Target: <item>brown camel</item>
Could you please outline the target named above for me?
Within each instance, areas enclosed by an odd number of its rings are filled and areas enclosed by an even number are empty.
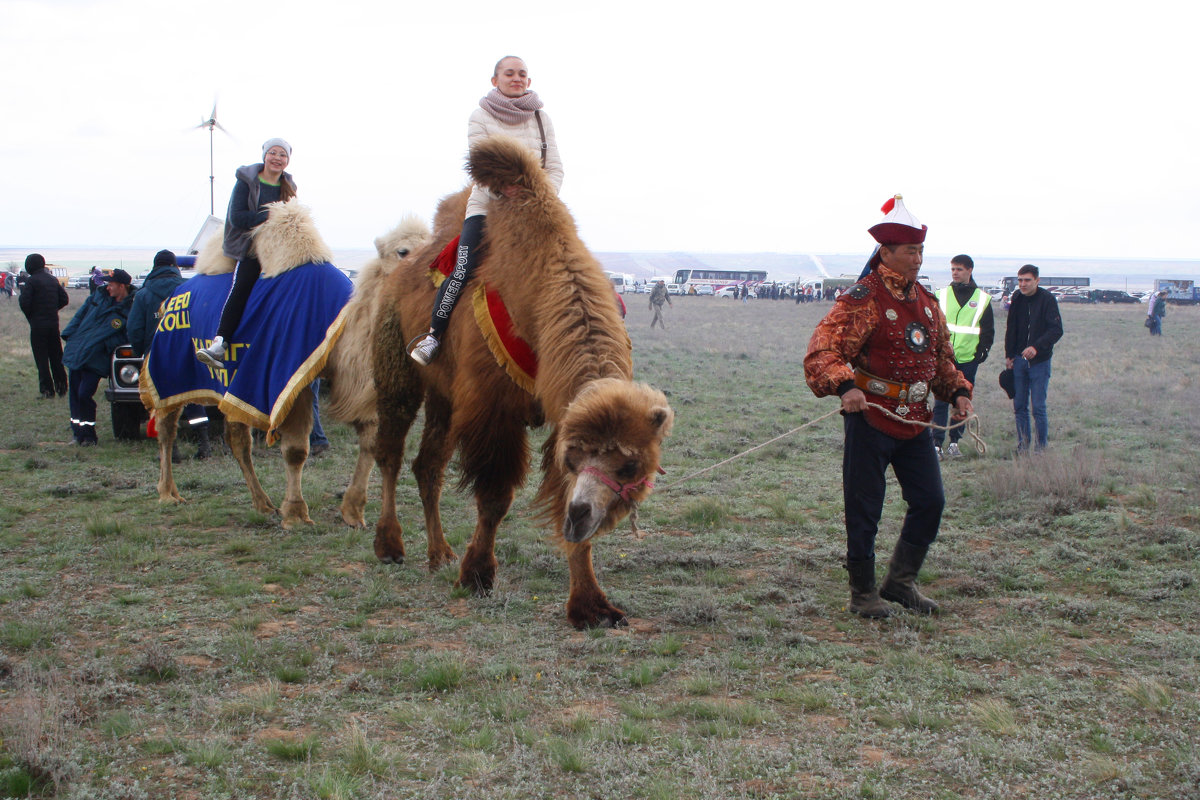
[[[370,330],[381,283],[412,253],[424,246],[431,236],[425,223],[409,216],[390,232],[375,240],[377,254],[358,274],[354,292],[346,308],[345,326],[319,377],[330,381],[331,401],[325,410],[331,418],[352,424],[358,436],[359,454],[355,469],[343,496],[341,515],[347,525],[365,527],[364,512],[367,482],[374,462],[376,398],[371,372]],[[255,246],[267,277],[309,262],[331,261],[332,257],[304,207],[295,202],[273,205],[268,221],[255,230]],[[285,498],[282,505],[282,527],[289,529],[299,522],[312,523],[302,492],[302,472],[309,453],[309,436],[312,426],[312,391],[307,387],[299,393],[278,430],[287,477]],[[255,509],[265,513],[279,512],[258,481],[252,457],[250,427],[243,422],[226,420],[225,438],[244,475]],[[174,480],[171,454],[183,405],[156,409],[160,463],[159,496],[161,503],[182,501]],[[233,270],[233,262],[221,253],[221,235],[216,235],[197,259],[197,269],[209,275]]]
[[[567,617],[575,627],[622,624],[625,612],[609,603],[592,568],[592,538],[613,529],[649,493],[660,462],[660,445],[672,426],[673,414],[662,392],[632,381],[631,346],[605,273],[577,236],[576,225],[532,153],[511,139],[495,136],[473,146],[468,163],[473,180],[497,193],[487,217],[484,257],[452,319],[438,356],[429,366],[420,367],[406,354],[406,344],[427,328],[435,293],[428,268],[461,228],[467,191],[443,199],[435,219],[433,240],[385,280],[374,333],[374,371],[378,395],[379,428],[376,455],[382,474],[382,512],[376,528],[375,553],[381,561],[403,562],[405,551],[394,496],[407,433],[422,403],[426,422],[413,468],[424,510],[430,570],[457,558],[444,538],[439,508],[445,465],[457,450],[464,486],[473,489],[478,521],[460,567],[458,583],[482,594],[491,591],[497,566],[494,550],[496,532],[531,464],[526,426],[552,425],[542,456],[543,478],[535,501],[565,553],[571,573]],[[482,285],[500,293],[516,332],[537,353],[538,365],[530,390],[521,387],[500,367],[467,302]]]

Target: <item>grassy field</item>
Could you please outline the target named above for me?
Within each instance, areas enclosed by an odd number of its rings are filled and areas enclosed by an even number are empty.
[[[228,455],[176,468],[185,506],[158,506],[154,443],[114,443],[102,402],[97,449],[70,448],[66,400],[38,401],[26,327],[15,304],[0,302],[0,797],[135,798],[1197,798],[1200,794],[1199,449],[1200,310],[1171,308],[1161,340],[1146,336],[1140,307],[1063,306],[1067,334],[1056,352],[1050,392],[1051,451],[1017,462],[1011,408],[996,385],[997,356],[983,366],[976,401],[989,451],[944,464],[948,510],[921,580],[944,614],[867,622],[848,614],[840,481],[841,421],[831,418],[697,479],[653,495],[640,511],[641,537],[624,526],[596,546],[598,576],[613,600],[631,615],[629,628],[576,632],[564,619],[567,567],[528,517],[534,474],[501,532],[496,591],[484,599],[453,590],[456,567],[429,574],[421,563],[380,566],[371,553],[372,532],[344,527],[336,510],[354,457],[350,430],[326,421],[334,449],[311,463],[304,477],[315,526],[291,533],[252,509],[236,466]],[[667,392],[677,416],[660,487],[830,411],[835,401],[814,399],[803,383],[801,362],[811,329],[828,306],[679,297],[667,312],[668,331],[651,331],[644,296],[631,296],[628,322],[639,377]],[[473,521],[469,498],[450,493],[444,506],[449,540],[460,554]],[[411,553],[424,552],[416,487],[406,473],[399,492]],[[892,550],[904,506],[892,484],[879,539],[881,554]],[[277,450],[258,454],[261,478],[278,502],[284,472]]]

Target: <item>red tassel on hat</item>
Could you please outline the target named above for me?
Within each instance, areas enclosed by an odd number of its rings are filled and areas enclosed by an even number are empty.
[[[881,206],[881,212],[886,215],[890,213],[894,209],[895,203],[895,197],[891,197]]]

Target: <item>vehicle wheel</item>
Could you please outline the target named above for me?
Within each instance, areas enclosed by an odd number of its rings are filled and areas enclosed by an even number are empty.
[[[129,403],[116,403],[111,405],[112,427],[114,438],[118,440],[137,440],[141,438],[141,425],[146,413],[141,406]]]

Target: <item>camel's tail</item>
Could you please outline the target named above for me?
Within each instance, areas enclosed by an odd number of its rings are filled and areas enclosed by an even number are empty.
[[[505,136],[491,136],[472,145],[468,158],[468,170],[474,182],[498,194],[507,187],[516,186],[535,192],[548,182],[537,155],[516,139]]]

